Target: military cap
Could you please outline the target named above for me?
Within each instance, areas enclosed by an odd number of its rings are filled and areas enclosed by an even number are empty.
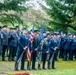
[[[70,32],[66,35],[68,36],[72,35]]]
[[[34,30],[34,32],[38,32],[38,30]]]
[[[27,28],[23,27],[22,30],[27,30]]]
[[[47,34],[46,36],[43,37],[46,38],[47,38]]]

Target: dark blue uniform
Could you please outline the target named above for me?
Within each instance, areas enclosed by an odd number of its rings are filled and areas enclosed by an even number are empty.
[[[49,45],[47,40],[44,40],[42,50],[42,63],[43,61],[42,65],[42,69],[45,69],[45,65],[47,57],[47,54],[49,50]]]
[[[58,34],[57,39],[56,37],[58,47],[56,51],[55,52],[55,60],[58,61],[58,54],[60,50],[60,41],[61,41],[59,36]]]
[[[18,69],[18,59],[19,59],[21,55],[24,50],[23,48],[26,47],[30,46],[29,45],[29,40],[27,36],[28,35],[21,34],[18,39],[18,49],[16,59],[15,65],[15,69]],[[26,54],[27,48],[23,54],[21,62],[21,70],[24,70],[24,63]]]
[[[61,35],[60,38],[61,42],[60,40],[60,53],[59,57],[62,58],[63,58],[64,48],[64,43],[65,37]]]
[[[70,51],[71,47],[72,39],[67,37],[66,39],[65,37],[64,44],[64,52],[63,56],[64,58],[62,59],[66,60],[68,59],[69,61],[70,59]],[[69,53],[69,57],[68,55]]]
[[[41,66],[40,62],[41,64],[42,55],[42,51],[41,47],[42,43],[40,36],[38,36],[38,43],[39,43],[38,47],[39,45],[38,50],[38,69],[42,69],[41,68],[40,66]]]
[[[5,30],[2,31],[3,39],[3,43],[2,56],[2,61],[5,61],[5,53],[7,49],[8,51],[8,32]]]
[[[0,57],[2,54],[2,48],[3,36],[0,30]]]
[[[73,60],[73,54],[75,57],[75,61],[76,59],[76,38],[73,38],[72,40],[71,47],[70,51],[71,49],[70,54],[70,59]]]
[[[9,50],[10,48],[9,52],[9,56],[8,60],[10,61],[10,60],[14,61],[14,57],[17,50],[15,49],[17,49],[18,39],[17,34],[13,32],[12,31],[9,35],[9,40],[8,38],[9,42],[8,41],[9,45]]]
[[[32,40],[34,40],[32,44],[32,69],[36,69],[35,66],[37,54],[39,48],[39,44],[38,37],[36,36],[34,36],[34,39]]]
[[[50,62],[53,62],[52,63],[52,69],[56,68],[54,67],[55,57],[55,53],[54,49],[56,48],[57,50],[58,46],[58,42],[57,39],[52,38],[51,40],[50,38],[49,45],[49,52],[50,56],[49,54],[48,65],[49,70],[50,68]],[[50,60],[51,60],[52,61],[50,61]]]

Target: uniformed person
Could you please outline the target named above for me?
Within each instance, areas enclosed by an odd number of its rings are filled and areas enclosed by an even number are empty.
[[[70,53],[72,40],[72,36],[71,33],[68,33],[67,38],[65,38],[64,43],[64,60],[70,60]]]
[[[36,70],[36,67],[35,66],[37,54],[39,45],[38,40],[37,34],[37,30],[34,30],[34,38],[32,44],[32,69],[35,70]]]
[[[13,28],[12,32],[9,34],[9,40],[8,38],[9,43],[8,41],[9,45],[9,55],[8,60],[10,61],[14,61],[14,58],[16,54],[15,54],[17,50],[16,51],[18,43],[18,38],[16,32],[16,28]]]
[[[58,61],[58,57],[60,49],[60,43],[61,39],[60,41],[60,35],[58,31],[56,34],[57,44],[58,42],[58,47],[56,51],[55,52],[55,60]]]
[[[66,36],[66,34],[65,33],[61,33],[60,38],[61,42],[60,40],[60,52],[59,57],[63,59],[64,48],[64,44],[66,43],[64,43]]]
[[[29,43],[29,41],[27,37],[27,32],[28,32],[26,28],[22,28],[22,34],[19,36],[18,41],[18,48],[16,57],[15,66],[15,70],[18,70],[18,65],[19,61],[18,63],[19,59],[21,59],[21,70],[25,70],[24,66],[26,53]]]
[[[7,25],[4,25],[3,28],[2,32],[3,38],[3,42],[2,55],[2,61],[5,61],[5,53],[7,49],[8,51],[8,36]]]
[[[0,25],[0,57],[2,54],[2,48],[3,36],[1,32],[2,27]]]
[[[46,69],[45,66],[46,63],[47,55],[49,51],[49,47],[48,40],[47,36],[44,36],[44,40],[42,50],[42,69]]]
[[[39,32],[37,33],[38,39],[39,46],[38,44],[39,48],[38,46],[38,69],[41,70],[41,63],[42,57],[42,53],[41,44],[42,46],[41,42],[40,33]]]
[[[52,36],[52,37],[49,42],[49,54],[48,65],[48,69],[50,69],[50,64],[52,67],[52,69],[55,69],[55,52],[58,48],[58,42],[56,38],[56,34],[54,33]]]
[[[73,55],[76,61],[76,35],[73,35],[71,46],[70,56],[70,60],[73,60]]]

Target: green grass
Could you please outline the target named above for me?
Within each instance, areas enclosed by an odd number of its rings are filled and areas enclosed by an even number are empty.
[[[41,75],[76,75],[76,61],[62,61],[60,58],[58,63],[57,61],[55,65],[56,69],[57,70],[51,70],[53,69],[49,70],[34,70],[28,71],[30,70],[26,71],[32,73],[30,74]],[[0,66],[4,65],[3,66],[4,69],[5,67],[6,66],[8,70],[7,71],[3,70],[2,72],[8,74],[22,73],[27,72],[25,71],[18,71],[10,70],[10,65],[13,69],[14,65],[14,62],[0,62]],[[0,71],[2,68],[3,67],[0,67]]]

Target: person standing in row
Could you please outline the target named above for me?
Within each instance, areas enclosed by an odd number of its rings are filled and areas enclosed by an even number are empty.
[[[55,52],[58,48],[58,43],[55,32],[49,42],[49,54],[48,65],[48,69],[50,69],[50,65],[52,65],[52,69],[55,69]]]
[[[71,46],[70,53],[70,60],[73,60],[73,55],[76,61],[76,35],[73,35]]]
[[[47,36],[44,36],[44,40],[42,50],[42,69],[47,69],[45,67],[47,56],[47,55],[49,51],[49,45]]]
[[[22,33],[23,34],[19,35],[18,40],[18,48],[16,57],[15,66],[15,70],[18,70],[18,65],[19,61],[18,63],[19,58],[21,58],[21,70],[25,70],[24,66],[26,55],[27,49],[29,46],[29,39],[27,37],[27,32],[28,32],[26,28],[22,28]]]
[[[3,42],[2,55],[2,61],[5,61],[5,53],[7,49],[8,51],[8,36],[7,25],[4,25],[3,28],[2,32],[3,36]]]
[[[16,31],[16,28],[13,28],[11,34],[10,32],[9,37],[8,41],[9,39],[8,45],[9,43],[9,55],[8,60],[11,61],[11,60],[14,61],[14,57],[17,50],[15,49],[17,49],[18,39]]]
[[[66,60],[64,61],[69,60],[70,60],[70,55],[71,47],[72,39],[72,35],[73,34],[69,33],[68,34],[64,41],[64,49],[63,60]]]
[[[3,36],[1,32],[1,28],[2,29],[0,26],[0,57],[2,54],[2,48]]]
[[[32,43],[32,69],[36,70],[35,63],[36,65],[36,60],[38,49],[38,44],[39,46],[38,42],[37,31],[38,30],[34,30],[34,40],[33,38],[34,41]]]

